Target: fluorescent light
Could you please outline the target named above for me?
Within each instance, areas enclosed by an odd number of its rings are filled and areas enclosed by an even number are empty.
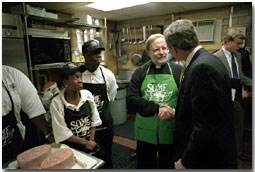
[[[109,2],[106,0],[107,1],[96,2],[90,3],[92,4],[85,5],[85,6],[93,8],[104,11],[109,11],[116,10],[129,7],[140,5],[144,4],[149,3],[148,0],[144,1],[141,1],[141,0],[137,2],[129,0],[130,1],[123,0],[125,1],[121,0],[123,1],[118,1],[117,3],[113,3]]]

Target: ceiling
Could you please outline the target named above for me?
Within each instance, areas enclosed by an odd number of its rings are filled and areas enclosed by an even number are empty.
[[[77,14],[78,17],[81,14],[87,14],[99,19],[103,19],[106,16],[107,20],[116,21],[120,21],[136,19],[140,18],[149,17],[160,15],[164,15],[169,14],[181,12],[191,11],[195,10],[212,8],[225,6],[232,5],[239,3],[240,2],[151,2],[146,4],[133,7],[125,8],[120,10],[116,10],[108,12],[97,10],[89,7],[83,6],[92,2],[28,2],[33,5],[51,10],[58,12],[62,12],[70,14]],[[112,2],[107,1],[110,3]]]

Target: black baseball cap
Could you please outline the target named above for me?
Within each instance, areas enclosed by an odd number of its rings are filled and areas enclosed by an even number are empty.
[[[75,74],[75,72],[80,71],[82,74],[86,69],[85,65],[82,65],[78,66],[72,63],[67,63],[69,64],[66,64],[61,68],[62,76],[63,79],[71,75]]]
[[[99,41],[97,40],[93,40],[95,39],[87,41],[83,44],[82,48],[82,52],[85,53],[93,53],[99,50],[105,50],[105,48],[101,46],[100,45]]]

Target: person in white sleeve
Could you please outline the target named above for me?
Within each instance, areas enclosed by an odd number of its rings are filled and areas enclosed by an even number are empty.
[[[91,93],[87,90],[83,88],[81,74],[85,70],[85,66],[77,66],[71,63],[67,64],[61,69],[62,73],[62,80],[65,87],[61,94],[55,97],[52,101],[50,107],[50,112],[52,120],[52,124],[53,132],[55,139],[56,143],[62,143],[66,144],[71,147],[88,153],[97,149],[99,145],[98,144],[95,137],[96,127],[102,124],[102,122],[99,116],[94,99]]]
[[[37,126],[50,144],[54,139],[49,127],[47,125],[44,115],[46,112],[37,93],[37,90],[27,76],[23,73],[15,68],[8,66],[3,65],[2,68],[2,162],[4,163],[16,158],[17,155],[27,149],[27,143],[29,144],[29,140],[27,141],[27,134],[32,131],[26,131],[26,126],[22,123],[21,112],[22,111],[27,115],[30,121]]]

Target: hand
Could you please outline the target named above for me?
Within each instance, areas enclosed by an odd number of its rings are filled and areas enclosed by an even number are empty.
[[[84,146],[85,146],[85,149],[89,150],[93,150],[96,146],[97,145],[95,141],[90,140],[89,142],[88,140]]]
[[[175,114],[175,110],[170,107],[167,105],[163,105],[165,104],[161,105],[160,106],[158,116],[161,120],[172,120],[170,119],[174,118]]]
[[[173,118],[175,117],[175,109],[170,107],[171,106],[165,105],[167,104],[163,104],[159,106],[162,107],[167,107],[165,108],[169,109],[170,113],[170,117]]]
[[[181,159],[180,159],[176,162],[175,163],[175,169],[186,169],[182,164]]]
[[[159,111],[158,116],[161,120],[170,120],[171,119],[170,108],[166,105],[162,105],[159,107]]]

